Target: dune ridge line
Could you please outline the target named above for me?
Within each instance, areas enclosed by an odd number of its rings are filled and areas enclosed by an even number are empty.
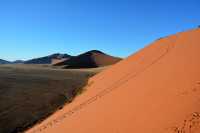
[[[55,124],[59,123],[60,122],[64,119],[70,116],[71,116],[88,105],[92,103],[106,95],[119,87],[123,84],[132,79],[138,76],[145,71],[150,67],[156,63],[171,51],[175,46],[175,41],[176,41],[178,36],[175,37],[177,38],[173,38],[173,42],[166,44],[161,45],[161,47],[165,47],[160,49],[164,49],[160,55],[154,59],[148,64],[143,68],[140,70],[136,72],[135,71],[131,73],[126,74],[125,76],[121,78],[110,86],[97,93],[96,95],[92,97],[87,100],[76,106],[70,110],[66,112],[62,115],[51,121],[46,124],[45,124],[40,127],[39,127],[31,132],[32,133],[42,132],[44,130],[51,127]]]

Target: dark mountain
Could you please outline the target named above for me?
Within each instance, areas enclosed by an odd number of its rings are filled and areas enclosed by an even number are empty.
[[[1,59],[0,60],[0,64],[11,64],[11,62]]]
[[[56,66],[64,66],[64,68],[93,68],[106,66],[114,64],[120,61],[122,59],[120,58],[111,56],[100,51],[96,50],[91,50],[93,51],[89,51],[85,53],[81,54],[77,56],[72,57],[69,59],[65,61],[61,62],[57,64],[54,65]]]
[[[71,56],[67,54],[63,54],[58,53],[54,54],[48,56],[32,59],[24,62],[24,64],[51,64],[52,59],[56,59],[54,58],[59,59],[66,58],[70,58]]]

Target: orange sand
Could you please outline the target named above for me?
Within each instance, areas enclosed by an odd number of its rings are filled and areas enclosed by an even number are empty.
[[[54,58],[53,60],[52,58],[51,64],[54,65],[60,63],[69,59],[70,58],[64,58],[58,59]]]
[[[27,131],[29,133],[103,133],[200,133],[200,29],[199,29],[189,31],[176,34],[156,41],[142,50],[102,72],[91,79],[88,84],[87,91],[77,98],[71,104],[67,105],[61,110],[56,113],[40,124]]]

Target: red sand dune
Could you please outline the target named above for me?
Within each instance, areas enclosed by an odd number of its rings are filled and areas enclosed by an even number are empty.
[[[87,89],[87,91],[77,98],[70,104],[66,106],[61,110],[57,112],[46,120],[28,131],[30,133],[68,133],[66,132],[73,133],[200,133],[200,29],[199,29],[189,31],[176,34],[156,41],[142,50],[102,72],[90,80]]]
[[[56,64],[53,65],[58,66],[65,66],[65,68],[92,68],[101,67],[105,66],[112,65],[120,61],[122,59],[120,58],[111,56],[104,53],[100,51],[96,50],[92,50],[85,53],[81,54],[80,55],[69,58],[69,59],[62,62],[60,62]]]

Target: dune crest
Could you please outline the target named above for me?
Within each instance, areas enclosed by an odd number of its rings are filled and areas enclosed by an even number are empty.
[[[88,84],[86,92],[77,98],[73,102],[54,114],[46,120],[40,124],[27,131],[29,133],[36,133],[40,132],[47,133],[63,133],[67,132],[76,133],[200,133],[200,127],[200,61],[200,29],[196,29],[185,32],[178,33],[158,40],[145,48],[122,61],[91,78]]]

